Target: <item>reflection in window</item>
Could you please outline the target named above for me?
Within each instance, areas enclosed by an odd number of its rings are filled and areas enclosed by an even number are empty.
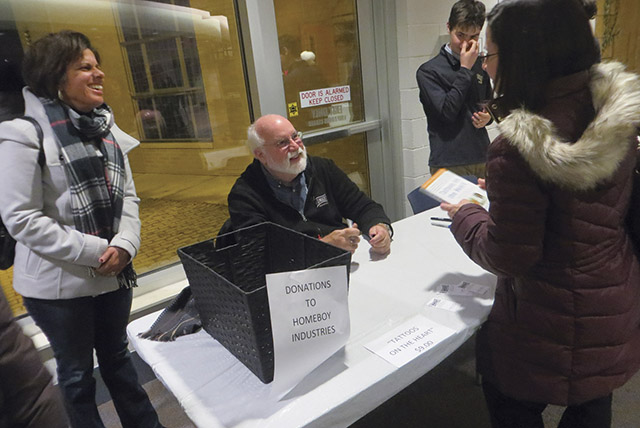
[[[192,21],[178,14],[165,13],[142,3],[121,3],[118,7],[119,17],[122,28],[121,35],[121,45],[126,53],[131,78],[133,99],[136,104],[138,121],[143,141],[212,141],[212,134],[202,79],[200,61],[196,45],[195,34]],[[178,6],[189,7],[189,0],[155,0],[154,2]]]

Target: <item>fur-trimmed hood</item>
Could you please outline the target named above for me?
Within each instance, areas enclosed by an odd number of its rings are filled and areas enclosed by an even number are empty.
[[[572,145],[560,140],[551,121],[523,109],[514,110],[499,125],[500,132],[511,144],[515,146],[538,176],[545,181],[574,190],[589,190],[612,175],[629,150],[629,139],[636,133],[640,123],[640,76],[626,71],[624,65],[616,61],[594,65],[590,71],[590,88],[596,115],[579,140]]]

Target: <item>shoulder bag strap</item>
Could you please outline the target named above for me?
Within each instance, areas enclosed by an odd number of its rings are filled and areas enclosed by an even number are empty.
[[[39,151],[38,162],[41,168],[44,166],[46,160],[44,151],[43,142],[43,133],[42,129],[40,125],[36,119],[30,116],[25,115],[20,118],[33,124],[36,130],[38,138],[39,144]]]

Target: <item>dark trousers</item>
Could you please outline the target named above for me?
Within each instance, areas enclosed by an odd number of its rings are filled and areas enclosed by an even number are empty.
[[[95,403],[96,382],[93,376],[93,350],[95,349],[101,375],[109,391],[123,428],[155,428],[161,426],[146,393],[139,383],[137,375],[128,351],[126,331],[132,298],[132,290],[121,289],[98,296],[56,300],[48,300],[29,298],[24,298],[24,303],[31,316],[47,337],[53,350],[57,365],[58,381],[64,395],[66,408],[74,428],[104,428]]]
[[[504,395],[494,386],[487,382],[483,382],[482,386],[491,420],[492,428],[544,428],[542,413],[547,406],[546,404],[517,400]],[[612,417],[612,393],[607,396],[577,405],[567,406],[558,425],[558,428],[610,428]]]

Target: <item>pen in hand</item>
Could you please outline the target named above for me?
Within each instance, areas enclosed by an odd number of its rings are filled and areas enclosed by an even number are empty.
[[[452,219],[448,218],[438,217],[430,217],[431,220],[438,221],[448,222],[452,222]]]

